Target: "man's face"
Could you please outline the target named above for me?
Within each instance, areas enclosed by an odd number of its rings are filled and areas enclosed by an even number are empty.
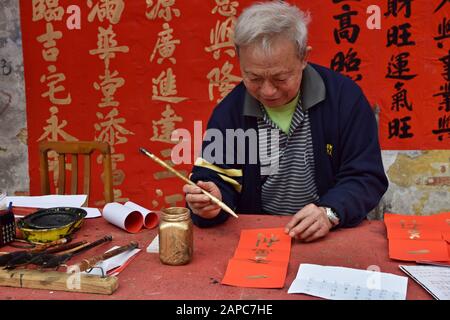
[[[286,104],[296,97],[299,90],[302,78],[302,72],[306,65],[306,59],[300,60],[296,46],[289,39],[280,38],[273,43],[271,53],[267,54],[257,46],[251,45],[246,47],[240,48],[239,55],[240,65],[244,83],[249,93],[266,107],[278,107]]]

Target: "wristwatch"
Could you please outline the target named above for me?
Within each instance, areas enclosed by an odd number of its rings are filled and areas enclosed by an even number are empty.
[[[324,207],[327,216],[333,227],[337,226],[339,223],[339,218],[336,212],[332,209],[328,207]]]

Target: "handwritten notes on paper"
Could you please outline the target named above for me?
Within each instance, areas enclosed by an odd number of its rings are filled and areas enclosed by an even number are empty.
[[[314,264],[301,264],[298,271],[297,275],[287,293],[303,293],[327,299],[336,300],[406,300],[406,295],[408,278],[386,273],[341,267],[313,265]]]
[[[387,229],[387,233],[389,241],[389,255],[391,259],[407,261],[450,261],[450,246],[449,242],[450,226],[450,212],[448,213],[437,214],[430,216],[414,216],[386,213],[384,219]]]
[[[222,284],[244,287],[263,288],[281,288],[284,286],[290,254],[291,244],[291,238],[285,234],[283,228],[273,228],[269,229],[252,229],[242,230],[240,240],[237,248],[233,257],[229,262],[227,268]]]
[[[428,266],[412,266],[400,265],[400,269],[410,276],[418,283],[430,293],[435,299],[442,300],[450,300],[450,267]]]

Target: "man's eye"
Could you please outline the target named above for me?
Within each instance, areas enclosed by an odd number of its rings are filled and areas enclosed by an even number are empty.
[[[277,82],[284,82],[288,79],[286,78],[278,78],[274,80]]]

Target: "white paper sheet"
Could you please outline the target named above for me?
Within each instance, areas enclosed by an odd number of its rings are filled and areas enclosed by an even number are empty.
[[[136,233],[140,231],[143,226],[144,220],[143,216],[140,212],[116,202],[112,202],[105,205],[102,212],[103,217],[109,222],[118,227],[131,233]]]
[[[159,219],[156,213],[155,212],[141,206],[131,201],[128,201],[123,205],[140,212],[143,216],[144,220],[144,227],[151,229],[157,226],[159,221]]]
[[[287,293],[303,293],[328,299],[335,300],[406,300],[406,295],[408,278],[391,274],[379,272],[341,267],[324,266],[309,264],[301,264],[296,277],[290,287]]]
[[[102,276],[102,269],[105,275],[111,270],[121,266],[129,260],[135,255],[142,250],[137,248],[135,249],[127,251],[115,256],[100,262],[95,265],[95,268],[92,268],[88,274]],[[115,246],[105,252],[108,252],[119,247],[120,246]]]
[[[450,300],[450,267],[438,266],[413,266],[399,265],[400,269],[410,276],[431,294],[435,299],[442,300]]]
[[[146,250],[146,252],[151,253],[159,253],[159,235],[156,235],[156,236],[149,245]]]
[[[102,215],[99,209],[98,208],[84,207],[80,207],[80,209],[86,210],[87,214],[86,219],[93,218],[101,217]]]
[[[12,202],[13,206],[18,207],[44,208],[61,207],[81,207],[85,202],[87,198],[87,195],[47,195],[45,196],[8,196],[1,201],[0,204],[9,204],[9,202]]]

